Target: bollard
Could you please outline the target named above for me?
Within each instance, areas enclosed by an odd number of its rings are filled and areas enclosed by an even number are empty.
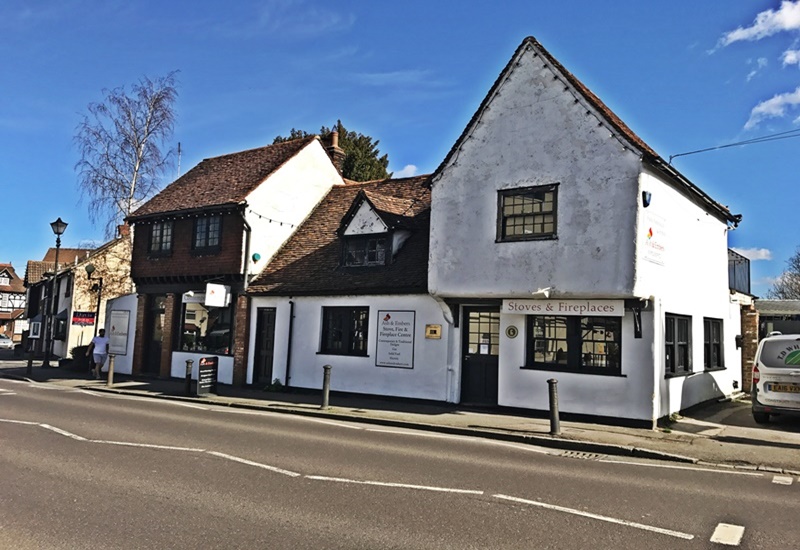
[[[556,379],[550,379],[547,381],[549,388],[549,401],[550,423],[550,435],[560,435],[560,426],[558,402],[557,381]]]
[[[323,366],[324,371],[323,386],[322,404],[321,409],[324,410],[328,409],[329,405],[330,378],[332,366],[330,365]]]
[[[30,377],[32,374],[33,355],[33,350],[29,348],[28,355],[26,371],[26,376]]]
[[[192,371],[193,360],[186,360],[185,386],[185,393],[187,397],[192,395],[191,389]]]
[[[113,386],[114,371],[114,367],[115,355],[113,354],[109,354],[108,358],[109,366],[108,368],[107,385],[109,388]]]

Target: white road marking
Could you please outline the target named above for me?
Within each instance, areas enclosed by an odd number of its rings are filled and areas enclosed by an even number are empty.
[[[299,477],[301,474],[287,470],[259,463],[245,459],[222,453],[211,451],[206,451],[210,454],[218,457],[248,465],[257,467],[292,477]]]
[[[514,497],[500,494],[495,494],[495,498],[521,503],[543,508],[612,523],[666,535],[687,540],[692,540],[694,535],[677,531],[670,530],[620,519],[610,517],[551,504]]]
[[[312,480],[325,481],[354,484],[378,486],[397,488],[402,488],[440,492],[481,495],[484,494],[484,491],[428,486],[386,482],[370,481],[356,480],[323,476],[306,475],[305,478]]]
[[[785,476],[775,475],[772,480],[773,484],[786,485],[792,485],[794,479],[790,476]]]
[[[17,395],[16,393],[9,390],[0,390],[0,397],[3,396],[10,396]]]
[[[745,529],[744,527],[730,524],[720,523],[716,528],[709,542],[725,545],[734,546],[738,546],[742,539]]]
[[[103,440],[88,440],[92,443],[105,444],[124,446],[147,448],[169,450],[196,452],[207,452],[203,449],[180,447],[154,444],[150,444],[127,442]]]
[[[40,424],[36,422],[29,421],[25,421],[6,419],[0,419],[0,422],[11,423],[11,424],[32,425],[39,426]]]
[[[367,428],[367,432],[407,435],[419,437],[446,439],[466,441],[490,445],[505,446],[519,450],[543,454],[553,454],[548,451],[531,446],[527,446],[523,444],[517,444],[481,438],[473,436],[452,434],[446,434],[413,431],[412,427],[407,430],[397,429],[383,429],[379,428],[371,429]]]
[[[693,466],[684,466],[661,464],[655,464],[631,461],[604,459],[596,461],[599,462],[613,464],[631,465],[655,468],[672,469],[707,472],[734,475],[764,477],[762,473],[723,469],[715,469]]]
[[[79,441],[87,441],[87,439],[85,438],[58,428],[51,426],[47,424],[37,424],[41,427],[45,429],[50,430],[61,435],[72,438]]]

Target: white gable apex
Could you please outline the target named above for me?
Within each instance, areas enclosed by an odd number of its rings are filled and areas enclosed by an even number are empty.
[[[386,224],[370,205],[365,199],[361,204],[356,213],[348,224],[343,235],[366,235],[371,234],[386,233],[389,229]]]

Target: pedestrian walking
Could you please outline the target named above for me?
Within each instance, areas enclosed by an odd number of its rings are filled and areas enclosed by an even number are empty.
[[[108,354],[109,339],[105,335],[105,329],[99,329],[98,335],[93,338],[86,352],[87,357],[92,357],[94,365],[92,371],[96,380],[100,378],[100,374],[107,358]]]

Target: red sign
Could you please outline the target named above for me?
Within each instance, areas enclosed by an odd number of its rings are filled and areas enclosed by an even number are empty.
[[[72,317],[72,325],[85,326],[93,326],[95,323],[95,312],[84,312],[74,311]]]

